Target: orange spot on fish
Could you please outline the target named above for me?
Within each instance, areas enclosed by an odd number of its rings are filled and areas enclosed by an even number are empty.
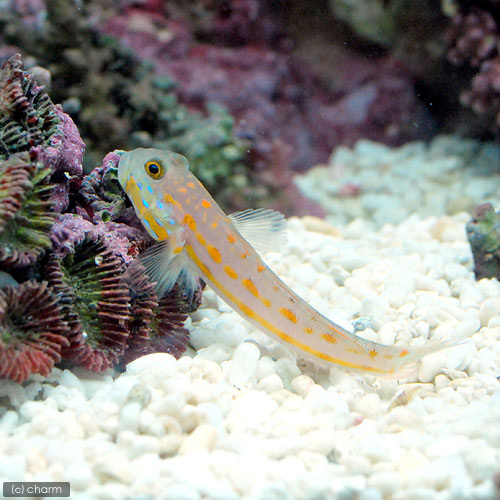
[[[216,229],[218,225],[217,222],[213,222],[211,225],[211,227],[212,229]]]
[[[203,200],[201,203],[204,208],[209,208],[211,207],[211,203],[207,200]]]
[[[205,245],[206,243],[206,241],[203,236],[200,232],[196,232],[196,237],[197,239],[201,245]]]
[[[261,298],[261,300],[266,307],[271,307],[271,301],[269,299],[265,298]]]
[[[188,182],[187,185],[190,188],[195,189],[196,187],[194,183],[192,182]]]
[[[227,235],[227,239],[230,244],[231,244],[235,243],[236,239],[234,235],[230,233]]]
[[[373,358],[375,358],[378,354],[378,353],[375,348],[372,348],[369,352],[370,356]]]
[[[304,328],[304,332],[308,334],[312,334],[313,333],[313,329],[309,327],[305,327],[307,328]]]
[[[186,193],[187,191],[188,190],[184,187],[181,187],[177,188],[177,191],[181,193]]]
[[[211,272],[209,268],[204,263],[200,262],[199,261],[198,265],[201,271],[208,276],[211,276]]]
[[[259,293],[257,288],[253,281],[250,279],[244,279],[243,278],[242,283],[246,289],[256,297],[258,297]]]
[[[216,263],[220,263],[222,259],[221,260],[221,255],[219,250],[215,247],[211,245],[207,245],[207,250],[210,256]]]
[[[361,352],[360,351],[356,349],[351,347],[347,347],[346,350],[351,353],[357,354],[361,354]]]
[[[409,354],[409,351],[406,349],[402,351],[401,352],[399,355],[399,357],[403,357]]]
[[[265,266],[259,265],[258,264],[257,271],[260,273],[264,271],[266,269]]]
[[[247,258],[247,254],[245,253],[243,253],[240,255],[241,259],[245,259]]]
[[[297,318],[295,314],[289,309],[285,308],[280,308],[279,311],[285,318],[294,323],[297,323]]]
[[[274,292],[278,292],[279,291],[279,287],[275,285],[273,285],[273,290]]]
[[[174,200],[172,196],[170,194],[166,193],[165,195],[164,193],[163,200],[167,203],[168,203],[172,204],[182,210],[182,206],[178,201]]]
[[[181,251],[182,253],[183,247],[181,246],[179,246],[175,248],[174,251],[175,254],[179,254]]]
[[[238,277],[238,275],[233,268],[229,266],[225,266],[224,269],[227,275],[233,279],[237,279]]]
[[[187,224],[189,228],[193,231],[196,231],[196,223],[193,218],[192,215],[188,214],[186,214],[183,220],[184,224]]]
[[[326,333],[324,334],[322,334],[321,337],[329,343],[333,344],[337,343],[337,338],[333,335]]]

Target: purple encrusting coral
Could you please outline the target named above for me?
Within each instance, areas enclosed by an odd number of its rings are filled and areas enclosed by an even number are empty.
[[[23,382],[32,373],[48,375],[54,364],[61,361],[70,366],[75,364],[97,371],[123,364],[145,352],[166,351],[178,356],[185,350],[190,334],[183,326],[187,311],[199,304],[199,291],[195,300],[188,300],[177,287],[159,302],[150,283],[143,287],[141,301],[131,293],[125,276],[127,266],[139,252],[149,244],[149,237],[137,220],[118,183],[117,170],[120,152],[110,153],[90,175],[83,176],[82,164],[84,145],[72,120],[56,106],[23,68],[19,56],[14,56],[3,65],[0,77],[0,271],[14,271],[19,286],[6,274],[7,287],[0,289],[0,376]],[[136,314],[149,319],[138,329]]]

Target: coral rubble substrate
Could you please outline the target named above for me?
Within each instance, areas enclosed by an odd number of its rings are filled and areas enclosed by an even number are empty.
[[[205,291],[203,305],[191,318],[193,352],[177,360],[165,353],[145,356],[129,364],[125,373],[92,374],[78,368],[74,371],[55,369],[47,380],[35,379],[23,386],[10,382],[1,385],[1,396],[11,407],[0,418],[0,479],[71,481],[72,497],[79,500],[145,498],[185,500],[220,499],[343,499],[382,500],[495,498],[495,478],[500,457],[500,383],[497,378],[500,361],[500,284],[496,279],[475,281],[464,226],[467,214],[422,219],[415,214],[399,224],[377,229],[360,220],[335,227],[315,218],[289,219],[289,241],[280,253],[269,253],[265,259],[293,288],[319,310],[341,323],[368,317],[372,325],[359,334],[386,343],[403,342],[418,343],[437,338],[466,338],[463,344],[425,358],[416,373],[400,381],[348,374],[335,368],[328,370],[295,360],[288,351],[254,330],[210,291]]]

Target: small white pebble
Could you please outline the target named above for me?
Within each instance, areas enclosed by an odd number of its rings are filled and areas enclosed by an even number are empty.
[[[435,378],[434,383],[435,381],[435,385],[437,391],[445,387],[450,383],[450,379],[444,374],[438,374]]]
[[[283,388],[283,383],[281,379],[278,375],[274,373],[267,376],[263,378],[258,382],[256,386],[256,390],[265,391],[263,392],[270,393],[284,389]]]
[[[84,388],[82,383],[79,378],[77,378],[70,370],[64,369],[59,379],[59,384],[63,385],[69,388],[73,388],[77,389],[84,394]]]
[[[436,375],[440,373],[443,368],[447,366],[447,357],[446,350],[442,350],[431,354],[424,357],[421,361],[419,370],[418,377],[420,381],[425,383],[433,381]]]
[[[296,361],[290,358],[281,358],[275,362],[276,372],[281,378],[285,388],[290,389],[291,387],[291,381],[297,376],[301,375],[301,371],[297,366]]]
[[[259,349],[255,344],[248,342],[244,342],[238,346],[233,356],[228,376],[230,383],[235,386],[241,388],[255,383],[257,379],[256,373],[260,355]]]
[[[481,304],[479,310],[479,319],[482,326],[488,326],[489,322],[494,318],[500,318],[500,297],[492,297],[484,300]]]
[[[301,396],[306,397],[310,390],[316,383],[309,377],[305,375],[300,375],[291,381],[291,389]]]
[[[261,381],[260,380],[272,374],[276,374],[276,370],[275,361],[271,357],[267,356],[261,356],[257,368],[256,372],[257,380]]]
[[[0,469],[2,478],[4,478],[9,481],[22,481],[25,479],[26,469],[26,460],[24,456],[20,455],[0,455]]]
[[[120,429],[123,430],[137,431],[139,427],[139,418],[142,410],[141,405],[137,402],[129,402],[122,408],[120,416]]]
[[[127,364],[126,371],[128,374],[135,375],[147,370],[153,370],[160,371],[165,376],[173,375],[177,369],[177,360],[172,356],[165,353],[153,353],[139,358]]]
[[[198,450],[205,450],[212,451],[216,446],[218,439],[218,435],[216,430],[212,425],[206,424],[199,424],[182,443],[179,449],[179,454],[183,455]]]

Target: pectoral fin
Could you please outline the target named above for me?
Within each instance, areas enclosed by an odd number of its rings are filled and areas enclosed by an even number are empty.
[[[262,252],[274,250],[279,250],[287,241],[285,218],[282,213],[269,209],[261,209],[249,209],[231,214],[229,217],[238,231],[257,251]]]
[[[170,291],[178,281],[184,293],[191,299],[198,285],[199,274],[196,268],[184,250],[184,241],[179,237],[181,233],[176,236],[175,232],[169,240],[164,240],[153,245],[136,258],[130,265],[127,271],[131,273],[134,272],[134,267],[140,268],[144,270],[152,282],[155,283],[155,291],[159,298]]]

